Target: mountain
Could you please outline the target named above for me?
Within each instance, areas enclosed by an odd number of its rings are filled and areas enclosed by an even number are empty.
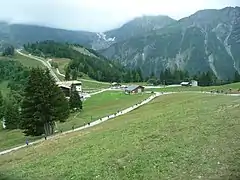
[[[126,23],[119,28],[109,31],[102,33],[98,33],[98,39],[92,43],[92,47],[95,49],[101,49],[106,48],[113,44],[117,42],[123,41],[134,37],[140,36],[155,30],[160,29],[176,21],[176,20],[173,19],[167,16],[141,16],[143,17],[138,17]]]
[[[174,69],[188,70],[190,74],[195,74],[199,72],[204,72],[211,71],[220,79],[227,79],[232,78],[236,70],[240,73],[240,7],[228,7],[220,10],[201,10],[190,16],[182,19],[178,21],[174,20],[167,16],[145,16],[133,19],[117,29],[101,33],[96,33],[81,31],[72,31],[32,25],[14,24],[9,24],[5,22],[0,22],[0,50],[6,44],[12,44],[16,46],[21,46],[26,43],[32,43],[37,41],[52,40],[59,42],[66,42],[74,44],[80,44],[88,48],[98,50],[101,55],[105,56],[109,59],[114,59],[124,66],[136,69],[141,68],[144,76],[148,76],[153,73],[158,77],[161,71],[167,68]]]
[[[160,29],[176,21],[176,20],[173,19],[167,16],[141,16],[143,17],[138,17],[128,22],[121,27],[120,28],[105,32],[105,34],[109,37],[113,37],[117,40],[115,41],[121,41],[137,36],[142,35],[146,33],[150,32],[154,30]]]
[[[27,43],[34,43],[38,41],[52,40],[58,42],[64,42],[80,44],[86,47],[91,48],[97,50],[104,49],[117,42],[121,41],[140,35],[150,32],[153,30],[159,29],[175,21],[167,16],[142,16],[134,19],[128,22],[121,27],[113,30],[101,33],[97,33],[82,31],[75,31],[59,29],[34,25],[18,24],[10,24],[6,22],[0,22],[0,48],[6,44],[11,44],[17,47]]]
[[[37,41],[52,40],[59,42],[77,43],[85,46],[91,48],[91,42],[98,38],[97,34],[95,33],[83,31],[74,31],[45,27],[35,25],[13,24],[9,24],[6,22],[0,22],[0,45],[9,44],[15,45],[16,46],[20,46],[27,43],[33,43]]]
[[[232,78],[236,70],[240,73],[240,7],[228,7],[220,10],[201,10],[190,16],[170,24],[159,29],[154,30],[154,29],[135,37],[129,38],[123,41],[116,42],[106,49],[98,51],[108,58],[117,60],[126,66],[134,68],[139,66],[142,70],[144,75],[148,76],[153,72],[158,76],[162,70],[166,68],[175,69],[181,69],[188,70],[190,74],[195,74],[200,71],[201,72],[211,71],[220,79],[225,79]]]

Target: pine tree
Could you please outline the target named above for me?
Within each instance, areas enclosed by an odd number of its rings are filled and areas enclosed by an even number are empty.
[[[30,72],[30,74],[27,85],[25,89],[24,97],[23,99],[21,113],[21,128],[25,130],[25,134],[30,135],[42,135],[44,132],[47,136],[53,134],[54,130],[55,122],[60,120],[60,122],[64,121],[68,118],[69,114],[69,108],[68,103],[62,91],[58,88],[53,79],[50,75],[49,70],[43,70],[39,68],[33,68]]]
[[[160,74],[160,80],[163,85],[165,80],[164,71],[161,71]]]
[[[14,55],[14,48],[11,44],[10,46],[6,47],[3,52],[2,55],[5,56],[10,56]]]
[[[77,75],[77,70],[74,69],[72,72],[72,80],[77,80],[78,74]]]
[[[82,109],[82,102],[78,92],[76,91],[72,91],[70,97],[69,102],[69,106],[71,110],[75,110],[75,109],[79,110]]]
[[[155,76],[154,72],[151,72],[150,77],[151,78],[155,78]]]
[[[136,74],[135,81],[138,82],[142,82],[140,75],[137,73]]]
[[[183,72],[184,80],[185,81],[189,81],[190,79],[189,80],[190,77],[189,72],[187,70]]]
[[[137,72],[134,70],[133,69],[131,75],[132,73],[132,82],[138,82],[137,77]]]
[[[240,75],[237,70],[234,75],[234,82],[240,82]]]
[[[139,78],[139,82],[143,82],[144,81],[141,69],[139,68],[138,67],[137,71]]]
[[[171,78],[171,73],[170,69],[165,69],[164,74],[164,79],[165,77],[164,84],[166,85],[170,84]]]
[[[17,100],[15,100],[11,97],[9,98],[7,98],[9,99],[5,101],[4,106],[4,114],[5,124],[7,129],[18,129],[20,124],[20,117],[19,106],[16,101]]]
[[[177,84],[181,82],[181,71],[180,70],[176,70],[172,73],[173,83],[177,83]]]
[[[208,86],[214,85],[216,78],[215,80],[215,75],[210,71],[209,71],[205,74],[205,79],[207,87]]]
[[[128,82],[132,82],[132,74],[130,70],[127,70],[127,72],[125,76],[125,82],[130,83]]]
[[[209,71],[205,73],[206,72],[204,72],[198,75],[199,85],[204,86],[210,86],[215,84],[217,79],[217,78],[213,72]]]
[[[3,103],[3,97],[1,91],[0,92],[0,122],[2,120],[4,112]]]
[[[71,69],[67,68],[65,74],[65,80],[68,81],[70,80],[70,70]]]

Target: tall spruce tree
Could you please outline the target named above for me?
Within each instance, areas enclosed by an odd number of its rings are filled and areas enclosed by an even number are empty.
[[[160,73],[160,77],[159,78],[162,84],[164,84],[165,79],[164,72],[165,71],[161,71]]]
[[[82,102],[78,92],[74,90],[73,92],[72,90],[69,101],[69,105],[71,110],[76,110],[74,109],[78,110],[82,109]]]
[[[7,129],[18,129],[20,125],[20,110],[19,106],[20,107],[16,100],[10,95],[6,101],[5,99],[4,106],[4,114],[5,124]]]
[[[77,80],[78,76],[77,70],[74,69],[72,72],[72,80]]]
[[[42,135],[44,132],[47,136],[53,134],[54,130],[55,122],[58,121],[63,122],[68,118],[69,114],[69,107],[68,102],[65,97],[62,91],[58,88],[53,79],[50,75],[49,70],[43,70],[39,68],[33,68],[30,72],[30,74],[27,85],[25,89],[24,98],[22,103],[21,116],[21,126],[24,130],[25,134],[30,135]]]
[[[2,120],[4,111],[3,104],[3,97],[1,91],[0,92],[0,122]]]
[[[240,82],[240,75],[237,70],[234,75],[234,82]]]
[[[66,81],[70,80],[70,70],[71,69],[67,68],[65,74],[65,79]]]
[[[9,47],[8,45],[5,49],[4,47],[4,50],[2,54],[4,56],[13,56],[14,54],[14,48],[11,44]]]
[[[125,76],[125,82],[130,83],[128,82],[132,82],[133,78],[132,80],[132,74],[130,70],[127,70],[127,72]]]
[[[137,71],[139,78],[139,82],[143,82],[144,81],[141,69],[139,68],[138,67]]]

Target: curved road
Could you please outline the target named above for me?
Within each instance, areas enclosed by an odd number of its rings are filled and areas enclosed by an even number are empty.
[[[51,65],[49,61],[48,59],[48,61],[44,61],[44,60],[40,58],[35,56],[29,55],[23,53],[19,50],[15,50],[18,51],[16,52],[23,56],[39,61],[50,70],[50,72],[54,78],[55,80],[59,82],[60,80],[52,69]],[[170,85],[168,86],[143,86],[147,89],[149,89],[168,87],[177,87],[182,85]],[[110,83],[97,81],[85,79],[80,78],[82,79],[79,80],[90,82],[102,84],[110,85]],[[64,77],[66,76],[60,72],[58,68],[56,68],[56,73],[61,76]]]
[[[51,67],[51,65],[49,65],[49,63],[37,57],[24,54],[25,53],[20,52],[20,50],[16,50],[16,52],[23,56],[36,60],[40,62],[49,69],[49,70],[51,74],[58,83],[60,80],[57,76],[53,71]]]
[[[44,61],[44,60],[40,58],[35,56],[29,55],[23,53],[19,50],[16,50],[16,52],[23,56],[39,61],[50,70],[50,72],[54,78],[55,80],[59,82],[60,80],[57,76],[52,69],[51,64],[50,65],[49,61]],[[111,83],[97,81],[85,79],[81,79],[79,80],[90,82],[102,84],[106,84],[108,85]],[[65,75],[60,72],[58,68],[56,68],[56,70],[57,74],[63,77],[65,77]]]

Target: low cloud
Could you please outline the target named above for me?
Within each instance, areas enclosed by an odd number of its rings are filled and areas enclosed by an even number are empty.
[[[141,15],[168,15],[173,18],[178,19],[189,15],[201,9],[211,9],[215,8],[217,9],[229,6],[240,6],[240,0],[201,0],[197,1],[187,0],[178,1],[174,0],[121,0],[16,0],[1,1],[0,19],[8,21],[12,23],[25,23],[42,25],[60,28],[76,30],[85,30],[99,32],[118,27],[127,21]]]

